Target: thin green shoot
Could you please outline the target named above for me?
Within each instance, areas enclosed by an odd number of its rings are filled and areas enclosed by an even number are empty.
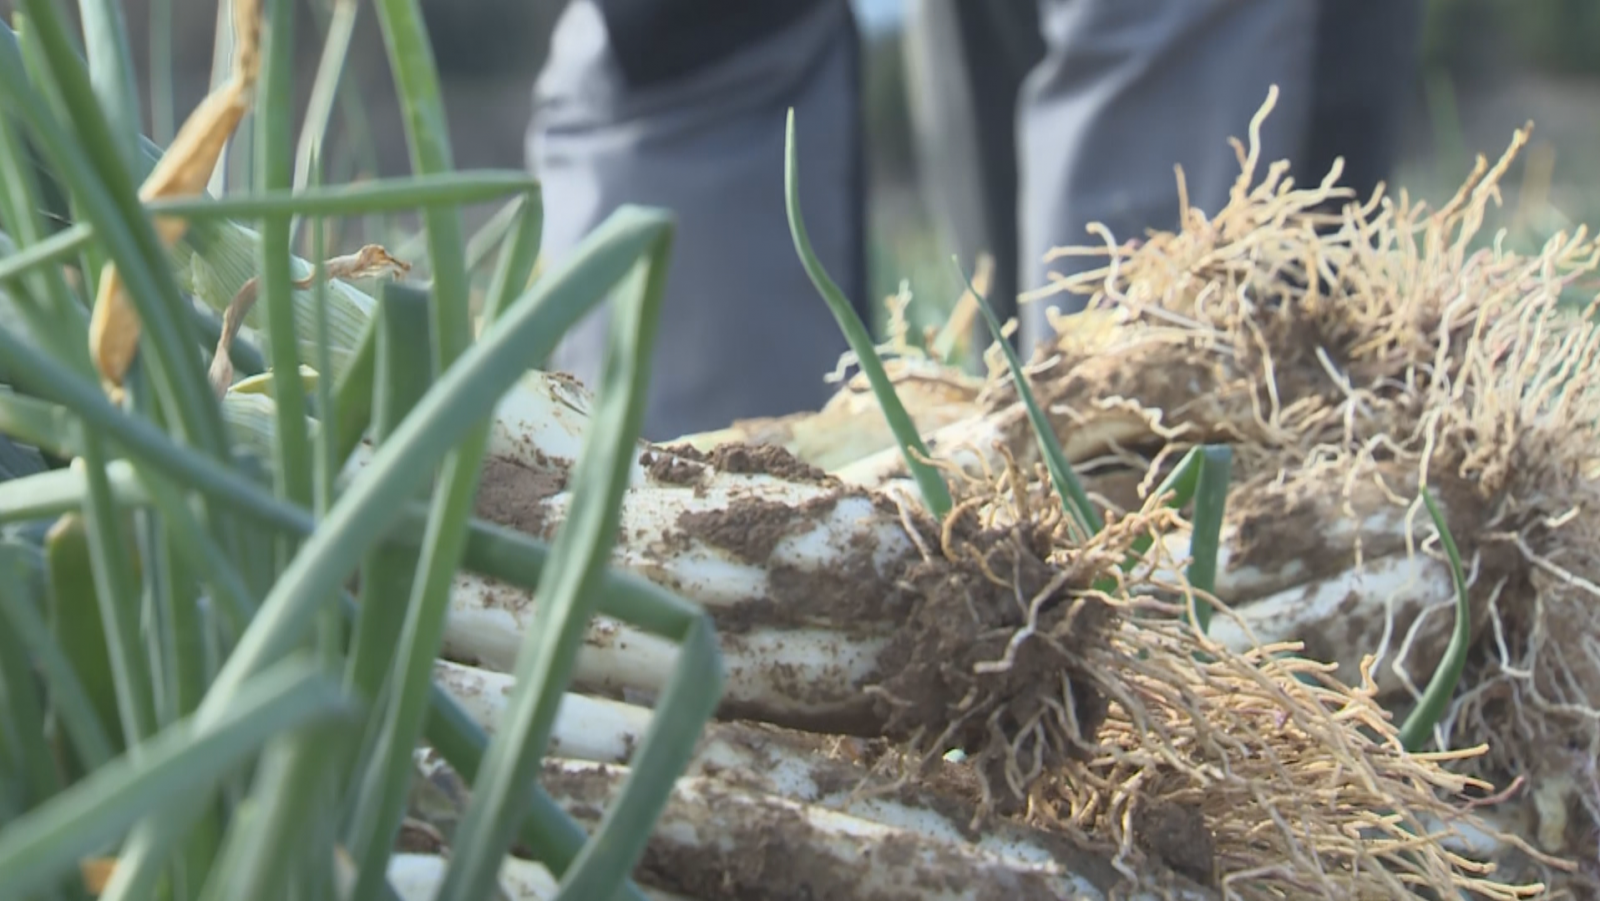
[[[1469,594],[1460,554],[1446,520],[1428,488],[1425,484],[1420,489],[1420,495],[1429,513],[1449,561],[1455,594],[1455,622],[1450,641],[1443,656],[1417,706],[1405,720],[1399,732],[1400,743],[1409,752],[1416,752],[1425,747],[1435,728],[1444,716],[1464,669],[1471,640],[1471,614]]]
[[[829,276],[811,246],[800,208],[798,167],[796,150],[794,112],[792,108],[788,111],[785,141],[785,201],[792,238],[806,272],[832,312],[870,384],[871,388],[929,511],[942,521],[954,505],[949,488],[940,472],[928,462],[931,457],[914,423],[901,402],[882,364],[868,330],[843,293]]]
[[[1100,531],[1104,525],[1103,520],[1093,506],[1065,454],[1054,429],[1034,396],[1017,353],[1004,338],[1000,323],[991,306],[973,285],[957,258],[952,257],[958,275],[975,300],[992,334],[1001,337],[996,341],[1002,349],[1015,385],[1026,410],[1055,490],[1065,510],[1080,531],[1080,539],[1084,540]]]
[[[1188,585],[1194,590],[1214,597],[1222,529],[1231,477],[1232,448],[1226,445],[1211,445],[1200,448],[1199,467],[1191,528],[1190,551],[1191,560],[1187,574]],[[1202,634],[1208,632],[1213,612],[1211,604],[1202,597],[1193,597],[1192,622]]]
[[[80,859],[97,853],[129,827],[174,795],[190,796],[225,776],[278,733],[298,726],[348,715],[350,707],[336,685],[303,661],[289,660],[269,668],[243,686],[230,708],[205,723],[199,714],[179,721],[151,737],[136,753],[125,753],[0,831],[0,886],[5,886],[9,897],[22,897],[75,871]]]

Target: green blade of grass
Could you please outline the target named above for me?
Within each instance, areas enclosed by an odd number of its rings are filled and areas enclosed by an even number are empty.
[[[646,579],[623,570],[607,570],[599,593],[600,613],[627,621],[646,631],[677,641],[686,632],[688,619],[702,614],[700,608]],[[528,591],[536,590],[550,556],[550,547],[527,534],[475,518],[468,525],[469,537],[462,563],[469,570]],[[61,515],[77,508],[86,489],[82,474],[74,470],[58,470],[18,482],[0,483],[0,524]],[[385,537],[384,545],[408,552],[421,545],[425,519],[421,504],[410,502]],[[153,502],[130,463],[116,460],[107,471],[119,504],[133,506]],[[302,536],[310,535],[317,522],[307,511],[281,506],[282,516],[271,523]]]
[[[140,133],[140,107],[135,89],[137,82],[127,39],[127,30],[120,5],[108,0],[78,0],[79,15],[84,35],[84,47],[92,88],[99,102],[123,165],[132,166],[138,152],[138,140]]]
[[[443,111],[436,66],[418,0],[375,0],[375,7],[400,102],[412,169],[419,174],[448,172],[453,168],[448,140],[450,130]],[[449,366],[472,340],[468,308],[469,286],[459,210],[432,207],[424,211],[424,225],[427,233],[434,302],[433,341],[436,373]]]
[[[529,813],[523,820],[520,835],[522,842],[535,851],[538,860],[558,876],[566,872],[584,848],[588,835],[549,795],[540,785],[534,783],[524,788]],[[461,778],[469,783],[476,781],[489,738],[457,701],[436,684],[430,688],[431,711],[425,727],[428,743],[438,751]],[[616,901],[645,901],[645,894],[627,879],[620,890],[611,896]]]
[[[1188,451],[1169,475],[1159,484],[1153,493],[1153,497],[1166,497],[1166,505],[1173,509],[1181,509],[1193,499],[1200,483],[1204,450],[1199,446]],[[1153,545],[1155,539],[1149,533],[1139,535],[1131,544],[1130,551],[1120,566],[1123,572],[1130,572]],[[1113,582],[1105,582],[1106,591]]]
[[[81,858],[94,854],[140,819],[168,807],[173,796],[194,794],[215,783],[273,736],[285,730],[346,714],[350,706],[334,684],[303,662],[288,661],[243,683],[231,706],[206,723],[188,717],[150,738],[136,757],[124,755],[101,768],[39,808],[0,829],[0,896],[18,898],[72,872]],[[123,873],[120,865],[112,886]]]
[[[542,241],[544,218],[542,193],[536,184],[529,193],[507,204],[513,213],[508,226],[509,230],[493,275],[487,288],[483,319],[486,324],[494,322],[526,286],[537,263]]]
[[[13,283],[27,273],[56,265],[78,253],[94,238],[93,227],[81,222],[19,249],[16,253],[0,258],[0,284]]]
[[[303,637],[320,599],[330,597],[361,557],[380,541],[415,490],[424,485],[433,468],[472,427],[491,416],[499,397],[522,375],[529,359],[541,358],[575,321],[603,297],[655,241],[666,223],[662,213],[626,206],[613,213],[559,270],[540,280],[449,369],[445,371],[390,440],[376,450],[365,472],[351,484],[266,596],[255,620],[221,670],[196,716],[211,717],[228,708],[231,695],[253,673],[284,654]],[[148,884],[168,849],[167,842],[178,822],[169,816],[168,822],[143,824],[133,835],[119,876],[130,891]]]
[[[14,280],[0,275],[0,285],[11,283],[12,290],[24,289],[32,296],[13,306],[30,328],[34,338],[48,347],[55,356],[82,372],[91,371],[87,348],[87,313],[74,297],[59,267],[47,267],[16,272],[29,272],[30,278]],[[38,187],[21,142],[5,115],[0,115],[0,226],[30,251],[45,239],[43,224],[37,212],[40,206]],[[7,254],[0,267],[13,263],[19,258],[4,237],[0,237],[0,250]]]
[[[22,633],[7,630],[0,637],[0,708],[9,714],[10,743],[22,778],[23,804],[37,807],[62,789],[60,774],[55,765],[46,727],[45,711],[34,668],[34,650],[24,644]],[[31,581],[24,578],[14,554],[0,554],[0,575],[6,580],[0,583],[0,604],[9,609],[31,608],[34,599],[27,596]]]
[[[595,608],[595,595],[615,542],[644,414],[646,389],[672,237],[671,225],[663,222],[654,233],[648,253],[613,303],[612,320],[593,416],[573,476],[573,504],[555,539],[552,565],[546,569],[535,596],[541,598],[518,655],[515,688],[472,790],[472,801],[456,832],[456,849],[438,895],[440,901],[470,901],[484,897],[493,884],[525,810],[523,787],[532,783],[542,759],[586,629]],[[560,898],[608,898],[631,871],[648,838],[655,815],[621,823],[609,815],[602,831],[566,875]],[[659,813],[676,773],[658,783],[630,782],[635,805]],[[665,760],[692,752],[700,723],[683,723],[669,738],[678,740],[675,748],[656,742]],[[602,842],[614,845],[601,855],[590,850]]]
[[[335,443],[335,457],[342,465],[358,445],[372,420],[376,371],[375,361],[378,327],[375,317],[367,323],[360,340],[347,365],[337,378],[334,393],[333,439]]]
[[[338,475],[343,463],[338,451],[338,430],[334,424],[340,421],[333,378],[319,376],[313,389],[316,414],[320,420],[316,434],[314,466],[313,508],[317,517],[324,517],[336,498]],[[313,285],[314,346],[314,365],[318,373],[333,373],[328,285],[321,280]],[[323,611],[318,630],[318,643],[324,663],[329,672],[341,671],[349,639],[337,606],[331,605]],[[317,259],[328,258],[324,220],[319,217],[313,220],[311,242]],[[336,818],[331,815],[323,818],[326,844],[336,840]],[[339,784],[344,774],[337,766],[326,774],[331,786]],[[311,179],[314,185],[320,184],[321,174],[320,164],[314,164]],[[333,863],[328,861],[326,876],[331,886]]]
[[[535,210],[542,221],[542,198],[536,187],[530,194],[514,198],[506,202],[475,232],[467,240],[468,272],[476,272],[496,248],[505,248],[507,238],[518,228],[523,227],[519,222],[528,210]],[[525,287],[532,270],[531,264],[520,279],[514,282],[517,290]],[[538,241],[534,241],[535,255],[537,255]]]
[[[74,423],[64,411],[42,402],[13,396],[0,398],[0,431],[31,436],[32,440],[66,457],[81,456],[85,490],[81,496],[90,581],[83,582],[67,568],[80,593],[60,598],[62,604],[89,601],[97,606],[94,620],[103,629],[104,643],[77,656],[103,654],[110,668],[121,738],[131,746],[154,730],[157,721],[150,652],[141,637],[144,612],[140,609],[138,583],[125,550],[128,543],[122,528],[122,514],[105,468],[102,441]],[[90,623],[80,612],[71,616],[74,623]],[[65,439],[65,446],[55,446],[50,439]]]
[[[785,142],[785,202],[792,238],[805,270],[833,314],[867,378],[885,419],[896,439],[908,469],[915,480],[930,512],[941,520],[949,513],[953,503],[948,486],[937,469],[927,462],[930,456],[911,418],[900,401],[878,355],[870,334],[850,303],[825,270],[811,246],[800,208],[798,168],[795,137],[794,113],[791,108],[787,114]]]
[[[105,471],[106,456],[101,440],[91,433],[84,436],[83,464],[88,488],[83,514],[88,537],[89,559],[95,583],[124,741],[131,747],[152,733],[156,724],[151,663],[141,636],[141,615],[138,582],[126,550],[129,544],[122,530],[122,513],[113,497]]]
[[[1231,478],[1232,448],[1225,445],[1200,447],[1199,470],[1195,492],[1190,549],[1191,562],[1187,574],[1187,580],[1192,589],[1214,596],[1222,528]],[[1203,633],[1208,632],[1213,611],[1211,603],[1197,596],[1193,601],[1193,624]]]
[[[1436,726],[1447,710],[1465,666],[1467,653],[1471,640],[1471,612],[1469,595],[1460,554],[1446,520],[1428,488],[1424,484],[1419,491],[1435,526],[1449,561],[1455,593],[1455,621],[1450,641],[1417,706],[1405,720],[1399,732],[1399,741],[1408,752],[1417,752],[1426,746]]]
[[[199,600],[202,579],[210,597],[234,627],[242,629],[254,605],[239,569],[203,528],[178,488],[147,473],[144,481],[155,503],[148,510],[155,512],[160,541],[159,564],[168,587],[157,624],[163,637],[163,668],[167,674],[167,708],[163,724],[192,712],[202,697],[206,681],[203,663],[204,629]]]
[[[442,645],[450,592],[465,536],[465,523],[476,500],[477,474],[487,436],[487,424],[474,424],[469,437],[445,465],[428,511],[420,552],[411,567],[412,579],[401,587],[409,600],[380,661],[392,668],[387,707],[382,711],[380,732],[364,775],[347,846],[360,867],[353,899],[376,899],[386,875],[388,858],[406,809],[414,768],[412,756],[427,708],[426,686],[432,681],[433,665]],[[414,305],[425,306],[427,295],[412,288],[386,285],[384,293],[414,293]],[[394,617],[397,612],[373,605],[362,619],[378,616]],[[472,473],[462,472],[460,467],[471,467]],[[418,337],[429,337],[424,328]]]
[[[1054,429],[1038,404],[1028,383],[1021,362],[1009,341],[1001,337],[996,342],[1002,349],[1019,396],[1026,410],[1055,490],[1068,515],[1081,531],[1083,538],[1096,534],[1103,528],[1103,520],[1093,506],[1065,455]],[[992,335],[1003,336],[1001,326],[991,306],[972,284],[959,262],[952,258],[963,283],[974,298]]]
[[[196,573],[218,605],[221,615],[236,632],[242,632],[256,609],[257,601],[236,564],[206,531],[177,486],[153,472],[136,472],[136,477],[154,506],[161,511],[164,525],[172,532],[180,560]],[[192,703],[183,706],[185,714],[192,709]],[[189,616],[195,611],[186,609],[180,615]]]
[[[653,713],[647,732],[632,761],[622,794],[604,816],[596,832],[565,875],[558,898],[566,901],[609,896],[622,877],[634,870],[677,781],[689,765],[705,724],[711,719],[721,699],[724,680],[718,643],[708,616],[692,619],[690,629],[681,639],[677,664]]]
[[[706,612],[654,583],[627,571],[607,570],[598,593],[601,613],[637,624],[648,632],[688,645],[687,636],[696,629],[712,632]],[[550,558],[550,548],[525,534],[487,522],[474,521],[465,559],[470,568],[522,590],[534,591]],[[434,685],[430,690],[432,710],[426,729],[427,739],[467,781],[474,781],[488,737],[447,694]],[[586,836],[536,784],[527,791],[533,815],[523,822],[521,840],[541,854],[540,860],[558,874],[564,872],[582,848]],[[75,507],[83,491],[81,474],[66,469],[44,475],[27,486],[0,483],[0,511],[23,510],[31,516],[52,516]],[[129,465],[121,461],[111,469],[123,505],[149,503]],[[422,530],[422,514],[412,511],[391,538],[394,548],[415,547]],[[692,668],[681,680],[690,692],[713,698],[719,693],[710,688],[720,684],[720,669],[712,669],[718,682]],[[660,709],[664,718],[676,690],[669,687]],[[307,516],[299,524],[303,533],[309,533],[313,521]],[[634,901],[644,898],[632,887],[626,897]],[[680,659],[693,662],[701,656],[686,652]],[[21,499],[23,506],[10,503],[13,498]]]
[[[343,739],[349,725],[341,722],[334,725],[319,722],[273,740],[263,755],[251,797],[262,805],[246,823],[235,819],[213,873],[213,880],[204,896],[209,901],[277,901],[287,897],[293,874],[303,872],[310,854],[319,852],[329,858],[327,845],[314,849],[308,839],[314,832],[318,805],[323,801],[319,791],[335,762],[325,749]]]
[[[277,415],[273,466],[278,495],[307,508],[312,504],[312,466],[304,389],[299,380],[300,357],[296,336],[296,314],[290,284],[290,226],[288,213],[278,212],[263,217],[259,255],[259,292],[266,309],[272,379]],[[292,4],[281,0],[265,0],[261,44],[261,66],[254,133],[257,143],[254,165],[257,193],[290,190],[292,177],[290,150],[292,135],[294,21]],[[294,544],[285,535],[279,549],[285,560],[292,552]]]
[[[30,435],[30,441],[49,447],[70,447],[74,455],[81,453],[85,427],[102,430],[143,465],[156,466],[163,475],[186,484],[210,498],[221,501],[264,522],[287,526],[297,521],[299,513],[250,482],[239,479],[236,470],[175,440],[148,420],[131,417],[112,405],[95,384],[77,375],[35,347],[6,330],[0,329],[0,355],[12,365],[14,382],[36,396],[57,403],[82,420],[62,419],[42,434],[22,432],[34,422],[25,414],[38,400],[0,393],[0,432]]]
[[[429,349],[427,295],[413,291],[383,291],[379,299],[376,365],[377,393],[373,403],[373,438],[376,446],[382,446],[425,393],[431,380],[428,371],[412,364]],[[347,685],[370,701],[375,701],[399,639],[401,619],[388,609],[378,610],[392,598],[405,596],[413,579],[416,555],[412,549],[386,545],[373,550],[363,567],[360,609],[365,613],[356,620],[356,630],[346,669]]]
[[[360,866],[355,893],[356,899],[375,899],[386,872],[386,861],[408,799],[414,749],[426,710],[426,689],[442,642],[450,592],[465,540],[465,526],[474,505],[491,423],[487,415],[467,426],[458,443],[443,459],[396,650],[394,684],[371,767],[367,771],[357,809],[350,847]],[[413,170],[423,174],[448,172],[452,168],[448,134],[432,52],[417,0],[377,0],[376,7],[398,93]],[[446,372],[472,341],[468,280],[459,210],[433,207],[423,211],[432,280],[431,328],[433,372]]]
[[[345,685],[370,704],[367,722],[363,723],[360,742],[352,741],[343,747],[342,773],[348,778],[365,772],[356,762],[374,760],[386,706],[387,675],[394,670],[395,649],[399,646],[403,620],[394,608],[393,599],[405,598],[416,574],[416,554],[413,548],[397,547],[391,542],[368,552],[362,568],[359,603],[355,608],[350,649],[345,660]],[[430,353],[428,296],[418,291],[387,290],[380,293],[377,314],[376,395],[372,400],[374,445],[381,446],[425,393],[431,380],[429,371],[413,364]],[[372,815],[358,816],[363,786],[360,777],[352,780],[349,823],[337,822],[335,840],[343,840],[348,851],[352,841],[341,833],[348,828],[376,834],[380,827]],[[365,854],[356,851],[357,881]]]
[[[445,208],[480,203],[537,190],[538,180],[517,170],[478,170],[469,172],[441,172],[399,177],[380,182],[296,189],[284,187],[263,188],[251,194],[216,198],[175,198],[149,201],[144,205],[151,215],[176,216],[195,222],[250,219],[282,215],[317,216],[344,216],[415,209]]]
[[[352,680],[374,697],[383,662],[400,661],[394,676],[401,688],[391,696],[395,701],[365,780],[355,819],[356,832],[347,844],[361,867],[354,898],[369,897],[378,890],[386,871],[388,852],[407,800],[412,768],[410,750],[419,735],[426,710],[424,686],[432,679],[432,663],[442,642],[443,610],[424,611],[431,621],[425,634],[408,611],[403,630],[392,615],[360,617],[357,628],[361,632],[351,666]],[[424,357],[429,348],[425,296],[414,292],[386,291],[387,312],[394,312],[380,342],[380,384],[386,389],[377,402],[387,423],[398,422],[427,387],[427,374],[408,362]],[[524,283],[537,255],[542,226],[542,209],[535,198],[527,199],[489,289],[485,319],[492,323],[515,296],[517,286]],[[371,593],[363,582],[364,609],[374,610],[381,598],[397,596],[409,587],[401,579],[413,574],[415,555],[389,548],[375,551]],[[435,569],[426,596],[436,605],[447,605],[452,569]],[[469,509],[456,509],[450,515],[462,517],[463,531]]]
[[[88,219],[111,260],[115,262],[152,353],[139,356],[150,372],[163,408],[173,412],[185,441],[205,452],[226,460],[223,424],[214,398],[208,395],[199,357],[192,351],[197,339],[165,258],[165,252],[137,198],[135,186],[74,51],[56,5],[48,0],[22,0],[52,77],[72,115],[75,135],[69,136],[28,85],[8,29],[0,28],[0,101],[26,122]]]
[[[86,483],[82,473],[73,469],[55,469],[22,479],[0,481],[0,525],[52,519],[75,512],[81,505]],[[108,479],[118,503],[127,506],[139,504],[148,500],[136,483],[137,475],[131,464],[124,459],[107,465]],[[5,413],[5,406],[0,403],[0,414]]]
[[[28,582],[20,572],[22,564],[10,553],[0,552],[0,616],[4,623],[4,631],[19,640],[37,656],[42,674],[49,689],[50,708],[62,724],[76,760],[84,770],[94,770],[111,759],[115,753],[100,715],[96,709],[73,661],[63,649],[23,588]]]
[[[44,548],[49,623],[52,633],[80,680],[112,753],[120,753],[126,746],[120,726],[117,692],[93,571],[89,564],[88,540],[82,517],[76,505],[55,523],[45,537]],[[87,495],[87,478],[80,472],[74,472],[79,478],[79,497]]]

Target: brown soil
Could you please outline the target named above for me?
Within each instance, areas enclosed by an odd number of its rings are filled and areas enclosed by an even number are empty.
[[[784,480],[800,482],[827,482],[830,478],[824,471],[795,457],[791,452],[777,445],[735,444],[720,445],[707,453],[688,445],[680,445],[664,448],[667,452],[689,460],[705,463],[722,472],[746,474],[767,474]]]
[[[727,550],[746,562],[759,565],[767,561],[777,544],[800,524],[826,514],[826,509],[798,509],[785,504],[754,497],[740,497],[732,500],[726,508],[703,511],[686,511],[678,516],[677,525],[686,532],[712,546]],[[826,508],[830,509],[837,498],[828,498]]]
[[[1018,876],[1002,867],[955,860],[937,847],[906,838],[868,839],[861,857],[852,860],[848,852],[829,854],[823,850],[835,845],[792,807],[778,803],[753,803],[737,789],[706,779],[699,783],[700,803],[670,802],[660,822],[690,829],[659,830],[649,843],[634,875],[639,883],[707,901],[814,901],[833,898],[855,901],[911,901],[925,897],[927,890],[955,891],[980,901],[1056,901],[1060,897],[1043,877]],[[543,781],[584,826],[596,825],[615,788],[615,777],[602,768],[576,772],[546,765]],[[884,865],[911,873],[911,881],[892,889],[868,889],[867,872]],[[672,833],[700,835],[697,845],[674,840]],[[951,878],[972,880],[963,884],[951,884]],[[733,839],[732,845],[718,840],[718,836]]]
[[[1215,883],[1217,866],[1215,837],[1207,825],[1199,804],[1160,800],[1144,800],[1135,806],[1132,819],[1134,835],[1143,851],[1166,864],[1176,872],[1207,885]]]
[[[1016,644],[1009,665],[990,672],[975,672],[979,665],[1003,661],[1016,635],[1028,626],[1028,608],[1058,574],[1043,561],[1050,539],[1027,528],[981,531],[964,519],[953,527],[955,558],[940,557],[913,565],[905,579],[915,598],[909,617],[881,656],[873,686],[888,737],[912,739],[919,749],[934,755],[953,745],[964,749],[985,777],[987,793],[1003,810],[1021,797],[1006,776],[1009,767],[1029,771],[1035,762],[1049,768],[1085,754],[1108,708],[1084,662],[1086,649],[1104,644],[1113,625],[1112,611],[1098,599],[1071,597],[1070,589],[1083,587],[1092,577],[1086,572],[1067,579],[1038,605],[1033,633]]]
[[[828,480],[826,473],[818,467],[805,463],[783,448],[772,445],[749,446],[741,445],[723,445],[712,450],[709,456],[711,465],[721,471],[737,473],[765,473],[785,480],[809,482],[823,482]]]
[[[646,452],[641,458],[641,463],[650,477],[660,482],[679,485],[695,485],[707,470],[705,465],[677,454],[664,452]]]
[[[1301,584],[1347,571],[1357,563],[1355,540],[1333,542],[1326,533],[1327,523],[1349,519],[1346,503],[1359,522],[1383,511],[1403,512],[1394,499],[1413,493],[1416,477],[1413,466],[1389,463],[1375,466],[1373,472],[1355,482],[1348,497],[1342,497],[1343,485],[1318,479],[1297,479],[1283,484],[1275,473],[1239,484],[1230,491],[1226,519],[1237,527],[1227,543],[1233,569],[1252,567],[1269,573],[1292,563],[1301,564],[1294,582]],[[1361,552],[1366,560],[1403,550],[1404,539],[1360,530]],[[1380,479],[1389,491],[1380,488],[1373,479]]]
[[[553,525],[546,522],[542,501],[566,489],[567,467],[552,466],[547,469],[528,468],[503,458],[485,457],[475,508],[476,517],[543,539],[548,539]]]
[[[853,544],[832,567],[812,570],[770,558],[781,539],[814,526],[822,517],[828,516],[843,499],[869,497],[865,491],[841,488],[797,506],[750,498],[736,498],[725,509],[683,513],[677,522],[684,538],[693,537],[768,570],[768,595],[712,611],[720,634],[725,636],[745,632],[755,623],[772,626],[819,623],[848,634],[863,630],[880,631],[884,622],[901,622],[906,615],[911,601],[896,581],[899,567],[891,564],[888,572],[880,572],[875,558],[879,549],[877,536],[867,529],[854,533]],[[930,521],[918,523],[926,540],[935,540]],[[888,503],[874,497],[875,505]]]

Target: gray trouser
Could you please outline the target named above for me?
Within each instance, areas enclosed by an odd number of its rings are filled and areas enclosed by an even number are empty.
[[[785,26],[685,74],[639,86],[623,77],[595,0],[573,0],[553,35],[551,57],[538,82],[528,144],[530,165],[545,184],[547,257],[557,259],[622,202],[660,205],[676,214],[678,225],[645,431],[656,440],[726,425],[733,419],[815,409],[831,390],[822,378],[846,347],[831,315],[798,264],[783,208],[783,127],[786,107],[795,107],[804,216],[818,256],[859,309],[866,310],[858,47],[847,0],[821,2]],[[1016,291],[1032,290],[1048,280],[1043,255],[1052,247],[1093,242],[1087,224],[1102,222],[1120,242],[1175,225],[1178,199],[1174,166],[1182,165],[1190,203],[1212,212],[1222,205],[1239,170],[1228,138],[1241,137],[1274,83],[1281,95],[1263,133],[1265,160],[1299,156],[1307,129],[1316,13],[1315,0],[1037,0],[1043,54],[1016,94]],[[569,336],[550,363],[592,384],[599,370],[606,321],[592,316]],[[1039,338],[1044,318],[1039,304],[1021,310],[1025,343]]]
[[[1245,138],[1250,121],[1276,83],[1280,99],[1261,132],[1264,161],[1295,156],[1301,148],[1310,102],[1316,9],[1312,0],[1073,0],[1040,5],[1046,56],[1023,83],[1018,112],[1019,206],[1019,274],[1023,291],[1046,284],[1048,271],[1064,272],[1102,264],[1091,256],[1045,261],[1051,248],[1097,243],[1088,226],[1102,223],[1118,243],[1143,238],[1147,229],[1172,229],[1178,225],[1179,195],[1175,166],[1181,166],[1189,203],[1212,213],[1223,206],[1240,171],[1229,137]],[[1049,335],[1044,304],[1024,304],[1019,311],[1024,348]],[[1054,305],[1071,309],[1076,298],[1059,297]]]
[[[728,425],[734,419],[818,408],[833,388],[822,379],[848,348],[835,319],[810,283],[790,237],[784,203],[785,111],[794,106],[803,212],[814,250],[847,297],[863,305],[865,288],[864,167],[858,103],[857,48],[851,11],[844,2],[826,2],[779,31],[704,68],[639,89],[631,87],[611,55],[603,19],[593,0],[572,0],[553,35],[550,59],[535,88],[535,114],[528,142],[531,168],[543,182],[546,221],[543,250],[549,260],[559,258],[623,202],[660,206],[674,213],[677,223],[643,433],[656,441]],[[579,324],[557,351],[550,364],[596,387],[609,313],[602,311]]]
[[[921,188],[942,229],[941,239],[967,260],[985,251],[1032,271],[1028,254],[1019,250],[1017,98],[1030,74],[1041,68],[1046,54],[1037,4],[982,0],[906,0],[907,76]],[[1300,183],[1320,179],[1340,156],[1345,161],[1341,183],[1364,198],[1392,173],[1410,90],[1418,73],[1425,0],[1318,0],[1309,126],[1299,154],[1292,156],[1292,173]],[[990,301],[1003,320],[1017,314],[1018,271],[1002,265],[993,273]],[[993,339],[980,323],[974,329],[979,346]]]

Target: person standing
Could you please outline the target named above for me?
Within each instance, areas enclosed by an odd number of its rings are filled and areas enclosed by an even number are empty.
[[[527,143],[528,165],[544,184],[546,259],[558,260],[622,203],[662,206],[678,219],[643,433],[654,441],[716,428],[738,419],[817,409],[832,390],[822,379],[848,347],[794,252],[782,199],[785,111],[795,109],[803,211],[817,256],[867,322],[866,183],[859,37],[849,0],[570,0],[553,33],[549,58],[536,83]],[[1101,221],[1120,240],[1177,224],[1176,164],[1183,167],[1190,203],[1212,211],[1224,204],[1238,169],[1228,138],[1243,135],[1273,84],[1281,93],[1262,133],[1264,159],[1305,159],[1315,130],[1318,35],[1329,31],[1316,0],[913,0],[914,59],[956,61],[919,98],[933,192],[964,256],[984,248],[1007,253],[1006,232],[1014,234],[1015,273],[1002,281],[1001,303],[1046,281],[1046,250],[1089,240],[1085,225]],[[578,323],[549,363],[592,384],[599,372],[608,319],[603,309]],[[983,55],[990,37],[1033,34],[1036,54],[1027,61]],[[1027,348],[1048,333],[1042,302],[1021,309],[1021,340]],[[1321,0],[1330,7],[1386,0]]]

